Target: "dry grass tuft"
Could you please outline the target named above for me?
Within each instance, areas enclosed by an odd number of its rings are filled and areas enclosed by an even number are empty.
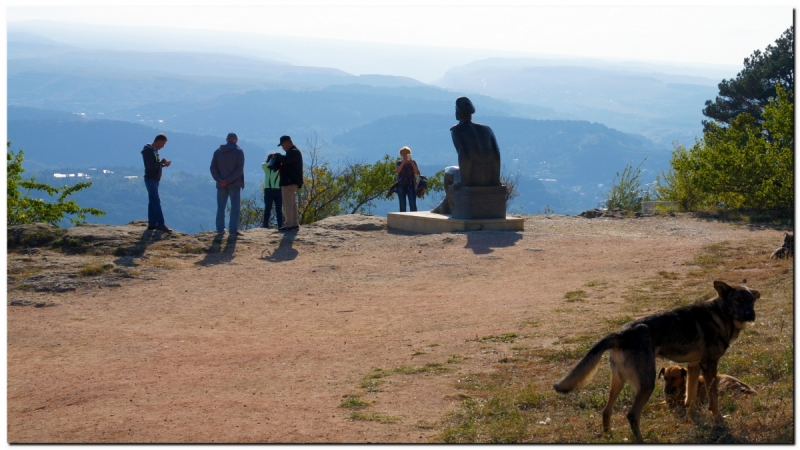
[[[794,341],[792,260],[767,260],[768,250],[755,245],[734,247],[728,241],[705,247],[691,263],[694,267],[685,277],[662,271],[642,281],[626,286],[624,291],[625,307],[618,318],[610,318],[587,334],[563,339],[555,344],[561,348],[533,349],[517,348],[513,358],[495,366],[492,372],[465,375],[456,385],[461,403],[442,420],[443,431],[434,440],[449,443],[619,443],[634,442],[624,413],[632,403],[633,391],[627,384],[617,401],[612,419],[612,434],[602,433],[601,412],[607,400],[610,371],[607,363],[601,364],[596,375],[584,388],[567,395],[557,394],[551,384],[569,371],[599,337],[654,308],[666,310],[715,296],[711,281],[724,280],[735,284],[747,278],[747,285],[761,292],[762,296],[756,304],[757,322],[748,327],[720,361],[720,372],[735,376],[756,389],[759,394],[744,398],[720,397],[721,409],[726,421],[726,429],[715,428],[710,412],[703,408],[690,420],[677,416],[662,403],[662,386],[658,384],[642,415],[642,429],[644,440],[649,443],[794,443]],[[669,361],[659,360],[658,365],[669,365]]]

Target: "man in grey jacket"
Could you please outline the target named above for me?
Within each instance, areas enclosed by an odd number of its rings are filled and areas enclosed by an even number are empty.
[[[214,152],[210,168],[211,174],[216,183],[217,198],[216,230],[218,234],[224,234],[225,210],[229,198],[231,203],[231,209],[228,232],[236,236],[240,236],[244,234],[238,230],[240,210],[240,193],[244,186],[244,167],[245,159],[243,150],[237,145],[238,139],[237,135],[232,132],[227,135],[226,143]]]

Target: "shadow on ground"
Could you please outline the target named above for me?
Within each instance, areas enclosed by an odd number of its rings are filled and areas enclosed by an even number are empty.
[[[235,235],[230,235],[230,233],[225,241],[224,247],[222,246],[223,240],[223,235],[216,235],[213,240],[212,243],[203,260],[197,262],[194,264],[206,266],[213,264],[226,263],[233,260],[236,246],[237,239]]]
[[[479,231],[465,233],[467,237],[467,241],[465,248],[471,249],[474,254],[487,254],[493,252],[493,248],[500,248],[513,246],[522,238],[522,234],[518,232],[500,231]]]
[[[297,234],[297,230],[284,233],[277,248],[273,249],[267,249],[262,252],[261,259],[270,262],[281,262],[294,260],[298,255],[298,251],[292,247],[294,239]]]

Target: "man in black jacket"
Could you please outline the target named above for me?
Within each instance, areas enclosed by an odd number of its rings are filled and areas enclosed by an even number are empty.
[[[141,153],[142,153],[145,170],[144,178],[145,184],[148,194],[148,230],[157,230],[169,233],[173,231],[166,226],[161,206],[160,198],[158,190],[160,181],[162,174],[162,167],[169,167],[172,162],[160,157],[158,151],[164,147],[167,141],[167,137],[163,134],[158,134],[155,138],[152,144],[146,144]]]
[[[303,165],[302,154],[293,143],[289,136],[283,135],[280,139],[278,146],[282,147],[286,154],[282,161],[280,169],[280,183],[285,220],[284,227],[278,229],[280,231],[293,231],[299,229],[299,223],[297,197],[297,190],[303,186]]]

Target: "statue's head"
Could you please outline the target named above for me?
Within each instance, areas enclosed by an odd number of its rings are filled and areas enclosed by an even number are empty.
[[[468,121],[471,120],[471,116],[475,113],[475,108],[471,101],[466,97],[459,97],[456,101],[456,120],[464,120]]]

